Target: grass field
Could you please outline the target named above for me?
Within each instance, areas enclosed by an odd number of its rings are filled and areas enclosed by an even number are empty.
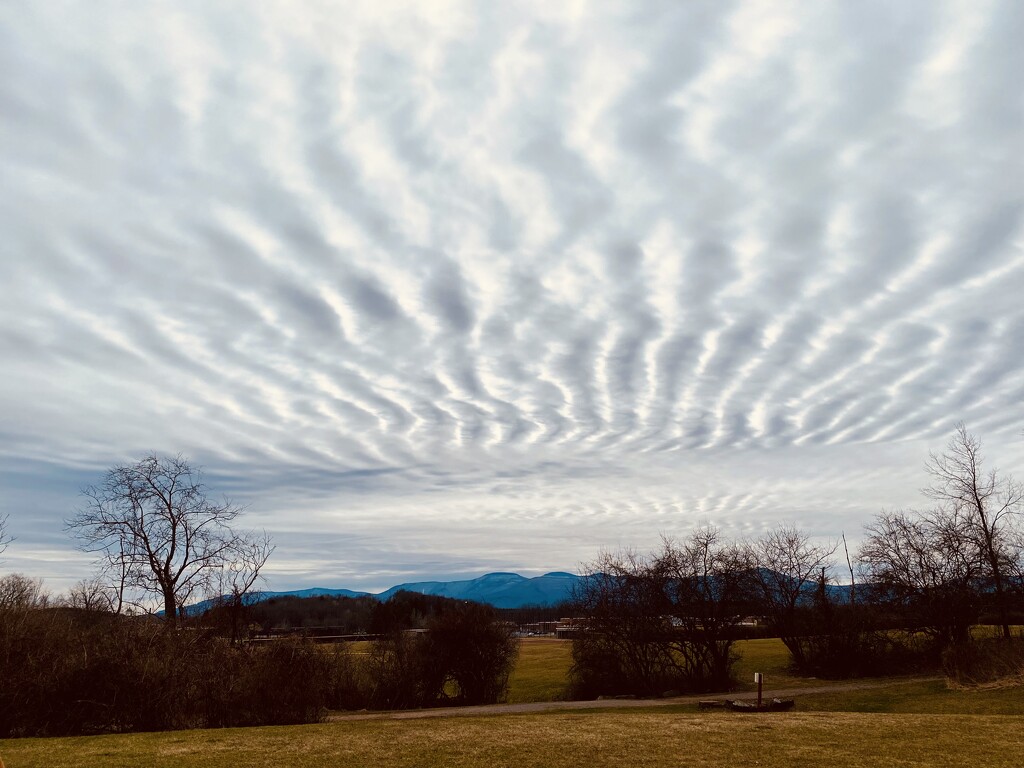
[[[0,751],[9,768],[197,768],[292,766],[359,768],[384,765],[404,768],[440,766],[540,768],[624,766],[652,768],[698,765],[715,768],[738,765],[805,766],[1019,766],[1024,742],[1024,721],[1020,717],[800,712],[768,715],[655,711],[643,710],[344,722],[320,725],[106,736],[70,739],[30,739],[0,742]]]
[[[508,702],[513,703],[537,701],[555,701],[564,699],[568,672],[571,662],[571,641],[540,637],[531,637],[522,639],[518,661],[509,681]]]

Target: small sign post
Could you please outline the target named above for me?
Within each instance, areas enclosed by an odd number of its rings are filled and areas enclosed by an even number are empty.
[[[754,680],[757,684],[757,706],[759,710],[762,705],[762,695],[763,677],[762,673],[758,672],[754,674]]]

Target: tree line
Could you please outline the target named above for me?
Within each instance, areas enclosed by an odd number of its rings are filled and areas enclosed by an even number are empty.
[[[400,590],[384,603],[374,596],[321,595],[310,597],[291,595],[277,595],[254,601],[246,607],[244,619],[250,631],[262,636],[299,635],[321,636],[328,635],[377,635],[387,633],[396,623],[408,629],[423,628],[430,617],[437,613],[449,598]],[[568,598],[555,605],[530,605],[514,608],[494,608],[500,621],[519,627],[539,622],[554,622],[575,614],[577,608]],[[214,606],[206,614],[211,621],[223,622],[221,608]]]
[[[425,613],[418,595],[399,593],[378,608],[380,635],[355,653],[348,643],[318,646],[311,637],[287,636],[266,642],[238,641],[224,615],[214,611],[201,615],[180,617],[175,626],[156,616],[117,614],[102,606],[87,610],[50,597],[39,581],[12,573],[0,579],[0,737],[56,735],[315,722],[332,709],[385,709],[493,703],[502,699],[519,648],[513,627],[500,620],[491,606],[434,597]]]
[[[242,509],[227,500],[212,501],[198,469],[182,457],[164,458],[152,455],[136,463],[112,468],[98,485],[84,489],[85,504],[66,524],[82,548],[97,555],[97,571],[57,600],[50,597],[40,581],[17,574],[0,577],[0,737],[314,722],[330,709],[415,707],[496,702],[502,697],[519,647],[513,631],[489,606],[403,593],[368,610],[370,626],[379,636],[362,656],[343,646],[321,646],[302,636],[254,644],[251,594],[274,548],[267,535],[235,527]],[[212,609],[201,613],[186,608],[201,596],[211,600]],[[4,517],[0,521],[0,553],[11,540]]]
[[[581,621],[573,649],[572,685],[574,696],[627,693],[656,695],[668,690],[702,691],[727,689],[731,685],[736,641],[745,635],[744,618],[757,617],[788,648],[794,668],[805,674],[830,677],[906,672],[944,665],[949,674],[970,680],[1024,670],[1024,649],[1011,627],[1024,622],[1024,490],[1011,476],[985,467],[979,441],[960,425],[943,453],[930,455],[926,467],[933,482],[924,492],[933,505],[923,510],[881,511],[867,526],[860,551],[850,554],[843,535],[841,559],[839,543],[819,544],[795,527],[779,526],[750,541],[731,541],[715,528],[698,529],[682,540],[664,539],[661,549],[651,554],[607,553],[586,568],[592,575],[581,583],[576,598]],[[984,642],[971,629],[981,623],[996,625],[1001,643]],[[837,585],[836,572],[848,576]]]
[[[289,595],[273,596],[246,604],[244,618],[249,634],[263,638],[290,635],[318,637],[344,635],[358,635],[381,636],[395,632],[425,629],[432,619],[448,610],[452,604],[463,602],[452,598],[400,590],[384,602],[373,596],[322,595],[309,597]],[[211,626],[224,625],[228,620],[223,607],[214,604],[210,609],[194,618],[193,622]],[[508,621],[507,611],[493,609],[501,621]]]

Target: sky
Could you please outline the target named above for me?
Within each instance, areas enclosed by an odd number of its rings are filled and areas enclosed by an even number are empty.
[[[272,590],[322,586],[379,590],[404,581],[581,569],[602,550],[641,548],[709,523],[738,538],[788,522],[823,540],[857,537],[879,510],[923,505],[928,451],[941,451],[959,421],[982,440],[990,465],[1024,476],[1024,3],[1016,2],[691,2],[663,1],[420,2],[4,2],[0,3],[0,508],[15,538],[0,563],[63,589],[92,568],[63,527],[107,469],[149,454],[184,455],[203,468],[209,490],[247,507],[240,524],[266,529],[278,546],[266,571]]]

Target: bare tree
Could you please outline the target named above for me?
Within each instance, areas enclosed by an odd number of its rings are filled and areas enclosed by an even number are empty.
[[[573,665],[570,673],[576,695],[593,695],[611,693],[627,693],[653,695],[675,686],[676,667],[669,644],[671,624],[667,616],[663,575],[649,558],[632,551],[619,553],[601,553],[596,561],[586,566],[589,574],[574,587],[574,609],[584,621],[573,641]]]
[[[735,657],[732,648],[737,636],[737,624],[750,603],[744,576],[744,558],[736,545],[723,539],[718,529],[709,526],[696,529],[681,541],[665,539],[661,553],[655,558],[654,569],[662,574],[661,581],[666,597],[666,611],[672,618],[671,644],[685,676],[695,688],[722,689],[728,686]]]
[[[425,695],[424,705],[452,701],[461,704],[495,704],[504,697],[508,687],[508,681],[519,652],[519,641],[512,626],[500,620],[496,610],[491,606],[467,601],[447,606],[428,620],[425,633],[417,647],[421,655],[422,691]]]
[[[656,694],[672,689],[695,691],[728,688],[735,656],[733,650],[739,619],[750,606],[744,574],[745,561],[738,548],[712,527],[698,528],[681,540],[665,538],[660,551],[645,557],[632,552],[602,555],[575,589],[575,607],[584,620],[573,643],[573,684],[577,694],[619,693]]]
[[[0,578],[0,610],[45,608],[49,603],[49,596],[44,588],[42,580],[30,578],[21,574],[14,573]]]
[[[800,607],[813,592],[816,585],[824,586],[824,574],[832,565],[832,556],[837,546],[814,545],[806,534],[793,526],[779,525],[746,546],[747,572],[773,624],[798,665],[804,665],[803,648],[800,639],[803,632],[800,626]]]
[[[166,458],[150,455],[136,463],[116,466],[107,473],[100,484],[85,489],[86,505],[66,524],[84,550],[98,553],[106,573],[120,577],[119,605],[123,603],[125,589],[159,597],[163,605],[165,621],[174,627],[183,613],[183,607],[192,596],[208,590],[212,578],[238,554],[246,538],[231,527],[243,509],[226,500],[216,504],[209,499],[198,467],[194,467],[183,457]]]
[[[995,605],[1004,638],[1010,639],[1011,631],[1007,614],[1007,597],[1015,562],[1019,561],[1020,554],[1015,545],[1019,533],[1015,528],[1024,510],[1024,487],[996,469],[985,470],[980,443],[961,422],[943,454],[931,454],[926,467],[934,482],[923,492],[938,502],[942,507],[963,517],[965,533],[979,550],[994,592]]]
[[[94,573],[91,578],[79,580],[60,601],[69,607],[99,613],[117,613],[124,609],[124,605],[119,600],[120,595],[116,587],[103,577],[103,573]]]
[[[72,587],[62,601],[69,607],[91,612],[115,612],[116,598],[113,590],[100,575],[94,575],[93,577],[81,580]]]
[[[226,558],[219,567],[212,581],[215,606],[225,610],[229,619],[232,644],[237,644],[240,633],[241,623],[253,594],[253,588],[262,577],[262,571],[275,548],[268,534],[264,531],[260,535],[252,534],[239,535],[232,543]]]
[[[954,509],[939,509],[927,513],[882,511],[866,529],[867,536],[859,555],[878,599],[909,613],[915,627],[929,633],[944,645],[965,643],[969,638],[970,627],[977,619],[979,598],[977,582],[983,568],[977,548],[964,531],[966,523],[961,513]]]
[[[7,524],[8,518],[7,515],[0,517],[0,554],[2,554],[13,539],[7,532]]]

